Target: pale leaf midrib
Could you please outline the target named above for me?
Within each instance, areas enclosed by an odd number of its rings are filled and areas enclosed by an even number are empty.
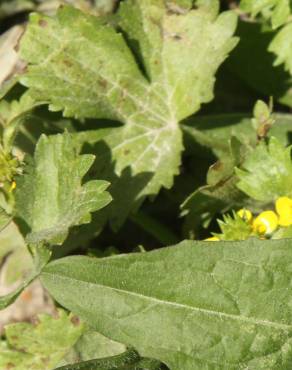
[[[87,284],[92,285],[98,288],[104,288],[115,291],[121,293],[126,294],[146,300],[149,300],[162,305],[164,304],[178,308],[188,309],[188,310],[212,316],[245,322],[249,324],[257,325],[261,326],[270,327],[279,330],[292,331],[292,325],[278,323],[267,320],[260,320],[255,318],[247,317],[242,315],[240,316],[232,314],[202,308],[191,306],[185,304],[164,300],[158,298],[140,294],[140,293],[130,291],[118,288],[115,288],[107,285],[103,285],[91,282],[79,280],[75,278],[69,277],[55,273],[44,272],[43,271],[41,275],[46,275],[54,277],[57,276],[61,279],[66,280],[71,280],[78,282],[82,284]]]

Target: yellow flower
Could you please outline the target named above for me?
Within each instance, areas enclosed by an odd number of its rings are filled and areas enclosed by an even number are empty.
[[[12,192],[14,189],[15,191],[16,186],[16,182],[14,181],[13,181],[10,187],[9,191]]]
[[[261,213],[260,213],[253,222],[253,229],[257,234],[264,235],[270,234],[274,232],[277,229],[279,220],[277,215],[275,212],[271,211],[265,211]]]
[[[279,216],[279,225],[282,226],[288,226],[292,225],[292,199],[291,199],[287,197],[280,197],[276,202],[276,210]]]
[[[212,237],[208,237],[210,238],[205,239],[205,241],[219,241],[220,239],[218,237],[214,236]]]
[[[251,223],[253,218],[253,216],[250,210],[246,209],[239,209],[241,210],[237,211],[237,215],[245,221],[249,223]]]

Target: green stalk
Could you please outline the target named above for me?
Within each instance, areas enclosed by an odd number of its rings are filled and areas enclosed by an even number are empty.
[[[155,238],[164,245],[171,245],[176,244],[180,241],[176,234],[163,224],[145,213],[141,211],[139,211],[131,215],[130,218],[132,222],[139,226]]]

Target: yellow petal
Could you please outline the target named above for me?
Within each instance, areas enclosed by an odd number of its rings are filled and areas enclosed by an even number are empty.
[[[239,209],[241,210],[237,211],[238,216],[249,223],[253,222],[252,221],[253,216],[250,210],[246,209]]]
[[[13,181],[10,187],[9,191],[12,192],[14,189],[15,191],[16,186],[16,182],[14,181]]]
[[[282,226],[287,226],[292,225],[292,199],[287,197],[280,197],[276,202],[276,210],[279,215],[279,225]]]
[[[264,211],[257,216],[253,223],[253,231],[261,235],[271,234],[272,233],[277,229],[279,221],[278,217],[276,213],[272,211]]]
[[[208,237],[210,238],[205,239],[205,241],[219,241],[220,239],[218,237],[214,236],[212,237]]]

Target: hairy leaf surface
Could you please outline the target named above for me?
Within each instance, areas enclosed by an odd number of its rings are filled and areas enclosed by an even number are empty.
[[[102,259],[75,256],[59,260],[48,265],[42,275],[42,281],[57,301],[89,322],[93,327],[109,337],[135,347],[141,355],[159,359],[167,364],[172,370],[233,369],[289,369],[292,359],[292,323],[290,271],[292,263],[291,240],[266,241],[251,239],[243,242],[195,242],[187,241],[175,246],[148,253],[125,255]]]
[[[172,186],[174,175],[178,174],[182,146],[182,135],[178,125],[180,120],[197,111],[201,104],[211,100],[215,73],[217,69],[237,42],[232,36],[236,25],[236,16],[230,12],[223,13],[219,16],[213,12],[212,18],[206,11],[181,8],[160,0],[149,0],[135,1],[129,0],[121,4],[119,13],[120,25],[127,37],[128,44],[124,36],[112,27],[95,18],[68,7],[60,10],[55,18],[51,18],[33,15],[28,29],[22,43],[22,56],[29,64],[27,73],[22,78],[22,83],[30,88],[31,94],[37,98],[48,102],[51,110],[63,110],[65,116],[84,118],[105,118],[118,120],[124,124],[120,129],[115,128],[105,144],[104,152],[107,152],[114,169],[111,165],[103,178],[121,178],[118,185],[123,186],[125,173],[131,178],[129,202],[123,205],[125,215],[132,207],[131,200],[143,199],[146,195],[156,194],[162,186],[168,188]]]
[[[69,134],[47,137],[43,135],[37,143],[33,163],[28,166],[26,174],[19,178],[17,185],[16,200],[17,214],[29,229],[26,239],[30,243],[40,243],[45,241],[55,244],[61,244],[67,236],[70,227],[89,222],[91,213],[107,205],[111,199],[109,193],[105,191],[109,184],[104,181],[92,180],[82,185],[82,179],[91,166],[94,160],[94,156],[88,155],[78,155]]]

